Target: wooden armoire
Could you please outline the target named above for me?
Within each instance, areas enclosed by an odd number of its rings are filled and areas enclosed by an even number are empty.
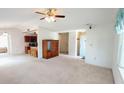
[[[42,47],[43,51],[42,49],[43,53],[43,58],[48,59],[59,55],[59,40],[43,40],[42,43]]]

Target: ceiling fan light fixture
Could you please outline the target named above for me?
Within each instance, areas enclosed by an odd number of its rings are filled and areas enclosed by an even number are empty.
[[[53,16],[50,17],[50,18],[53,23],[55,21],[55,17]]]
[[[41,20],[45,20],[44,19],[48,22],[56,22],[56,19],[61,18],[65,18],[65,15],[60,15],[57,13],[57,9],[53,8],[49,8],[47,9],[43,12],[37,11],[35,13],[45,16],[39,19]]]
[[[51,17],[47,17],[44,19],[48,22],[54,22],[55,21],[55,17],[53,16],[49,16]]]

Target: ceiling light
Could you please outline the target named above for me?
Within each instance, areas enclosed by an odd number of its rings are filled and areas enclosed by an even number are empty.
[[[55,21],[55,17],[54,16],[50,16],[49,18],[49,16],[44,19],[48,22],[54,22]]]
[[[42,15],[43,15],[42,19],[41,17],[40,20],[44,20],[44,19],[48,22],[56,22],[56,17],[57,19],[60,18],[65,18],[65,15],[61,15],[57,13],[57,9],[53,8],[47,8],[49,9],[45,9],[47,10],[42,12],[40,11],[36,11],[35,13]]]

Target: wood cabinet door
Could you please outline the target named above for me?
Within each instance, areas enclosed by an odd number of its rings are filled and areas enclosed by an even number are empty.
[[[31,40],[30,36],[25,36],[24,39],[25,37],[25,42],[30,42],[30,38]]]
[[[52,43],[52,56],[58,56],[58,40],[53,40]]]
[[[37,42],[37,36],[24,36],[25,42]]]
[[[53,52],[49,51],[47,53],[47,58],[51,58],[52,57],[52,53]]]
[[[30,50],[30,47],[25,47],[25,53],[28,54],[28,50]]]
[[[58,40],[44,40],[42,41],[42,47],[43,47],[43,58],[47,58],[47,59],[52,57],[58,56],[58,50],[60,49],[58,47],[59,47],[59,43]],[[48,42],[51,42],[48,44]],[[49,50],[49,47],[50,47],[50,50]],[[50,44],[50,45],[49,44]]]
[[[37,36],[31,36],[31,41],[37,42]]]
[[[44,39],[42,42],[42,50],[43,58],[47,58],[47,43]]]

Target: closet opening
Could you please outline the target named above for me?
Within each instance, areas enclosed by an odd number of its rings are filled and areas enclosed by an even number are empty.
[[[69,53],[68,49],[69,45],[69,33],[67,32],[63,33],[59,33],[59,44],[60,48],[59,51],[60,49],[60,54],[68,54]]]

